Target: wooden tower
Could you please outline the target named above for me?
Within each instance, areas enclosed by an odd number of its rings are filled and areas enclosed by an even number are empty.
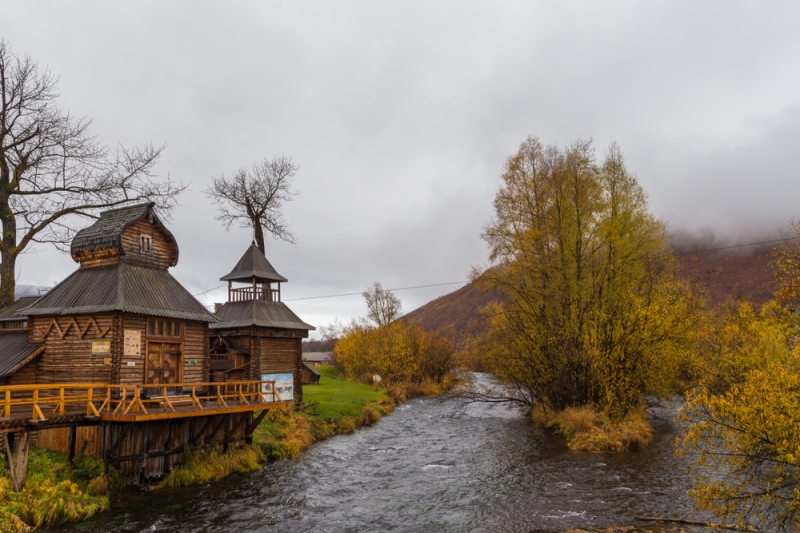
[[[305,323],[281,301],[281,284],[289,280],[278,274],[262,252],[253,244],[247,250],[230,273],[220,279],[228,282],[228,300],[216,313],[217,322],[210,324],[211,379],[215,381],[234,379],[277,379],[283,390],[282,398],[286,400],[289,393],[297,403],[302,401],[302,339],[308,337],[308,331],[316,329]]]

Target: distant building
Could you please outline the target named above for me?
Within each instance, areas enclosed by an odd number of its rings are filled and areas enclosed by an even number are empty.
[[[302,356],[302,360],[304,363],[308,363],[312,365],[316,368],[323,366],[332,364],[333,352],[305,352]]]

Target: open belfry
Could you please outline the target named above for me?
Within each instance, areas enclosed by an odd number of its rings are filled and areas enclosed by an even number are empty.
[[[179,245],[159,218],[152,203],[144,203],[103,212],[94,224],[78,232],[71,244],[71,256],[81,267],[41,297],[0,309],[0,445],[19,450],[16,466],[10,453],[5,453],[10,470],[17,473],[14,486],[24,484],[24,463],[30,441],[66,454],[71,459],[83,441],[86,452],[141,482],[162,476],[179,462],[184,446],[217,443],[223,447],[251,441],[252,432],[269,409],[301,400],[301,340],[314,328],[303,322],[280,301],[280,283],[285,281],[253,245],[224,280],[229,281],[228,302],[213,315],[168,272],[179,260]]]

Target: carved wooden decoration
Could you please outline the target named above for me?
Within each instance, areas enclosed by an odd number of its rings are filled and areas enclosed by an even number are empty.
[[[80,339],[84,338],[92,325],[94,328],[96,338],[104,338],[111,328],[109,326],[102,331],[93,317],[88,317],[88,320],[84,328],[82,329],[74,317],[69,317],[69,318],[66,324],[63,328],[54,317],[43,332],[42,339],[46,339],[50,332],[54,330],[57,332],[61,339],[65,338],[70,329],[74,327],[75,330]]]

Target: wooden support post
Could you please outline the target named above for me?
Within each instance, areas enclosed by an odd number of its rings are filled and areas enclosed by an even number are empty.
[[[76,434],[77,426],[72,426],[68,428],[67,461],[72,465],[73,461],[75,457],[76,449]]]
[[[3,443],[5,451],[5,455],[6,463],[12,482],[13,487],[15,492],[19,492],[20,488],[15,475],[15,471],[12,451],[7,432],[3,432]]]
[[[261,422],[266,415],[268,410],[264,409],[266,410],[261,411],[257,418],[253,422],[253,423],[248,426],[246,432],[247,435],[251,435]]]
[[[152,451],[153,448],[158,440],[164,432],[169,425],[171,421],[170,419],[166,419],[162,424],[147,444],[145,451],[146,453]]]
[[[109,447],[110,433],[110,423],[101,423],[100,427],[101,447],[101,456],[104,462],[105,469],[105,474],[108,475],[110,474],[110,461],[109,463],[110,455]]]
[[[165,450],[171,449],[175,444],[182,434],[188,424],[192,420],[189,418],[185,418],[178,427],[169,439],[165,445]]]
[[[214,436],[216,435],[221,428],[223,424],[227,423],[227,415],[217,415],[220,416],[220,421],[212,429],[208,437],[207,441],[213,441]]]
[[[245,433],[244,437],[246,444],[251,445],[253,440],[252,436],[252,432],[248,433],[246,429],[253,424],[253,411],[249,411],[246,415],[244,419],[246,420]]]
[[[190,440],[189,444],[196,445],[210,425],[213,419],[213,416],[209,416],[202,427],[199,432],[194,435]]]
[[[19,492],[24,487],[26,479],[29,445],[29,433],[25,430],[20,436],[20,437],[16,444],[17,457],[16,460],[16,469],[14,477],[17,487],[15,492]]]

